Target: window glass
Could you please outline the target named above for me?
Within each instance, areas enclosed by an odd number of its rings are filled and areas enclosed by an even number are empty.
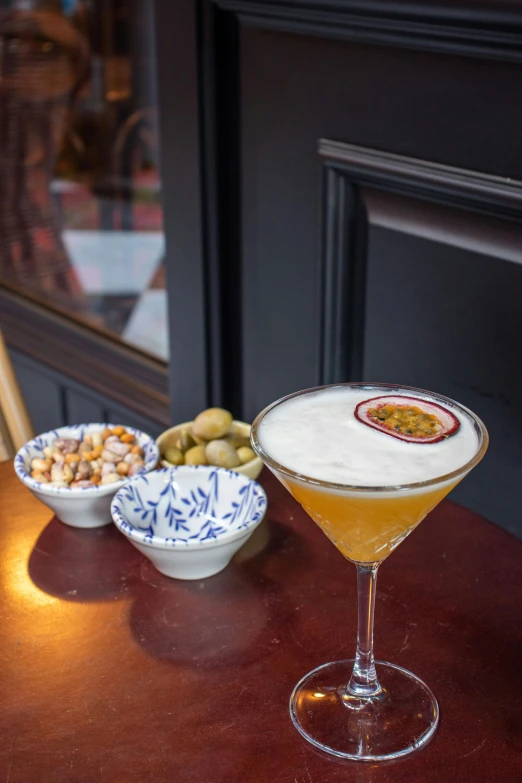
[[[155,68],[153,4],[148,0],[54,0],[35,2],[19,1],[0,4],[0,282],[162,359],[168,359],[166,299]]]

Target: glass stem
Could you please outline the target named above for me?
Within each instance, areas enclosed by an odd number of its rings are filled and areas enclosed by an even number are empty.
[[[353,695],[361,697],[372,696],[380,691],[380,686],[378,681],[374,662],[373,643],[374,612],[376,583],[378,564],[373,565],[356,565],[357,571],[358,606],[358,624],[356,656],[352,674],[348,687],[348,692]]]

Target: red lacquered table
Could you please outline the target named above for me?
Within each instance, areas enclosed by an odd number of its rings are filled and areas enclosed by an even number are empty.
[[[356,629],[355,572],[267,470],[261,477],[269,496],[268,518],[229,568],[213,578],[195,582],[174,581],[160,575],[112,526],[89,532],[64,526],[17,481],[11,463],[0,464],[0,781],[8,783],[253,783],[443,783],[522,782],[522,543],[471,512],[445,501],[386,562],[380,571],[376,613],[376,655],[411,669],[431,686],[440,702],[441,724],[429,746],[399,762],[370,765],[339,761],[316,751],[295,732],[288,714],[288,696],[300,676],[319,664],[353,655]]]

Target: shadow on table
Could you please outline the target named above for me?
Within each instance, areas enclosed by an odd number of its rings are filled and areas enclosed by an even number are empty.
[[[163,575],[121,535],[113,525],[91,530],[71,528],[54,517],[41,533],[29,558],[28,571],[33,583],[46,593],[64,600],[77,602],[122,599],[130,600],[129,624],[133,637],[147,654],[159,660],[200,668],[222,668],[255,662],[276,649],[281,636],[292,621],[295,607],[284,591],[283,584],[299,576],[307,566],[307,554],[301,537],[287,525],[268,519],[263,522],[225,570],[205,580],[187,581],[172,579]]]
[[[69,601],[100,601],[118,598],[128,598],[132,575],[139,567],[141,556],[123,537],[112,524],[98,529],[77,529],[64,524],[54,517],[41,533],[31,553],[28,564],[29,575],[36,586],[48,594]]]
[[[280,629],[290,623],[294,612],[293,604],[286,599],[282,584],[274,575],[274,561],[282,550],[292,550],[293,556],[284,555],[279,572],[287,578],[289,572],[297,566],[306,567],[304,551],[298,535],[286,526],[268,519],[259,529],[259,537],[237,555],[229,566],[219,574],[203,580],[187,581],[171,579],[160,574],[149,561],[142,562],[141,581],[136,583],[133,589],[134,602],[131,608],[129,621],[133,637],[149,655],[160,660],[202,669],[246,665],[261,659],[272,652],[278,646]],[[293,546],[288,546],[291,537]]]

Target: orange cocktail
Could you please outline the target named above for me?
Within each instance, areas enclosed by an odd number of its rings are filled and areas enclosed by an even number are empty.
[[[487,449],[488,437],[485,427],[473,413],[452,400],[422,390],[382,385],[343,384],[302,391],[278,401],[259,414],[252,428],[252,447],[346,558],[357,566],[359,616],[355,659],[324,664],[303,677],[295,687],[290,700],[290,714],[296,728],[309,741],[322,750],[347,759],[374,761],[398,758],[422,746],[432,737],[438,722],[438,704],[432,692],[418,677],[397,665],[373,660],[373,631],[377,567],[480,460]]]
[[[421,491],[370,494],[325,490],[286,478],[282,481],[291,493],[346,558],[359,563],[382,562],[424,518],[451,490],[457,482],[448,482],[441,486]]]

